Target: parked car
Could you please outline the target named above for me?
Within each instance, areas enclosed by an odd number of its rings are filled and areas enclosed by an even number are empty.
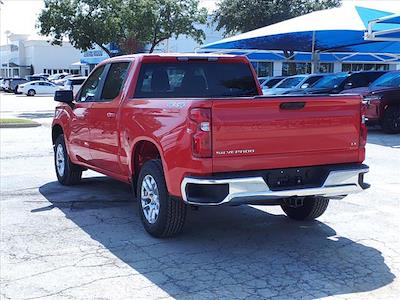
[[[3,78],[1,82],[0,83],[0,88],[2,91],[6,91],[8,90],[9,82],[11,78]]]
[[[48,78],[49,81],[53,81],[57,80],[62,79],[67,76],[71,74],[68,73],[59,73],[51,75]]]
[[[314,74],[312,75],[298,75],[286,77],[277,84],[271,88],[267,89],[263,89],[263,94],[266,95],[277,95],[284,94],[289,91],[293,89],[303,89],[313,85],[316,82],[321,79],[324,75],[320,74]]]
[[[295,89],[288,92],[288,94],[337,94],[343,91],[343,90],[361,87],[367,87],[375,80],[387,72],[383,71],[360,71],[362,72],[346,73],[344,72],[327,75],[323,78],[310,87],[302,89]]]
[[[400,71],[392,71],[383,75],[377,79],[368,87],[359,88],[347,90],[341,93],[346,93],[351,94],[355,93],[363,96],[366,107],[366,112],[367,122],[370,124],[377,124],[381,125],[384,132],[389,133],[400,133]]]
[[[11,78],[9,81],[8,88],[7,86],[7,91],[10,92],[18,93],[18,85],[21,84],[28,82],[25,78]]]
[[[18,92],[25,94],[28,96],[32,96],[44,94],[54,94],[57,89],[58,91],[59,87],[53,83],[45,81],[32,81],[34,82],[30,82],[23,84],[19,85],[18,90]]]
[[[6,83],[10,78],[2,78],[0,81],[0,89],[1,91],[5,91]]]
[[[31,75],[27,75],[29,76],[25,76],[25,78],[28,82],[35,81],[47,81],[47,77],[43,76]]]
[[[286,77],[282,76],[273,76],[275,77],[270,77],[263,81],[260,85],[263,90],[265,89],[269,89],[276,85],[280,82]]]
[[[44,73],[38,73],[36,74],[31,75],[34,76],[39,76],[47,78],[51,75]]]
[[[55,100],[59,102],[52,125],[52,138],[55,154],[55,167],[58,181],[65,186],[80,182],[83,169],[92,169],[132,185],[137,196],[140,215],[145,229],[152,235],[159,237],[171,236],[182,230],[188,205],[203,206],[253,204],[280,205],[289,218],[300,220],[317,218],[326,210],[330,198],[339,199],[350,193],[361,191],[369,186],[362,180],[369,167],[362,164],[365,157],[366,132],[360,97],[356,95],[291,97],[263,97],[247,57],[201,54],[139,54],[112,58],[101,62],[93,71],[75,97],[71,91],[63,90],[55,92]]]
[[[72,90],[74,95],[76,95],[79,90],[86,79],[88,77],[84,77],[80,76],[82,77],[75,77],[69,78],[65,81],[63,87],[62,85],[61,89],[66,90]]]
[[[54,83],[58,85],[63,86],[65,83],[69,78],[82,77],[82,75],[78,74],[71,74],[64,77],[64,78],[52,81]]]

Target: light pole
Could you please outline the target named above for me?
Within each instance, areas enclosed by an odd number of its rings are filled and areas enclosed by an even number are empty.
[[[7,61],[7,66],[6,77],[11,77],[10,74],[10,56],[9,54]],[[5,31],[7,42],[7,46],[9,46],[9,36],[11,35],[11,31],[7,30],[8,31]],[[10,48],[10,54],[11,52],[11,46]]]

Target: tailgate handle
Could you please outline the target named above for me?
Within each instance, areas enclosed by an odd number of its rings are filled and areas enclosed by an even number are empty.
[[[285,102],[280,104],[280,109],[292,110],[296,110],[304,108],[305,104],[305,102]]]

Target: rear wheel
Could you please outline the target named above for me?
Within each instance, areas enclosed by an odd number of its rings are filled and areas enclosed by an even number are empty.
[[[82,173],[82,168],[79,166],[72,163],[69,158],[65,144],[64,137],[63,133],[57,137],[55,144],[54,151],[54,157],[56,173],[59,182],[63,185],[73,185],[79,183],[81,179]]]
[[[173,236],[181,232],[184,225],[186,214],[186,205],[182,200],[170,197],[167,190],[161,161],[158,158],[145,163],[142,168],[138,177],[137,192],[138,204],[142,222],[147,232],[153,236],[158,237],[168,237]]]
[[[313,220],[321,216],[325,212],[327,208],[329,203],[329,199],[321,197],[306,197],[302,199],[293,199],[296,200],[292,202],[287,201],[280,205],[282,209],[289,218],[296,220]]]
[[[30,96],[35,96],[36,92],[35,90],[31,89],[29,91],[28,89],[27,95]]]
[[[386,133],[390,133],[391,134],[396,133],[400,133],[400,105],[393,105],[388,107],[387,107],[384,113],[382,124],[383,131]]]

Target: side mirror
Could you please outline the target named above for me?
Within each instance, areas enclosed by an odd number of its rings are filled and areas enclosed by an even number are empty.
[[[304,89],[309,87],[309,83],[303,83],[305,84],[301,85],[301,88]]]
[[[73,91],[71,90],[58,90],[55,92],[54,101],[61,102],[69,104],[73,102],[74,98]]]

